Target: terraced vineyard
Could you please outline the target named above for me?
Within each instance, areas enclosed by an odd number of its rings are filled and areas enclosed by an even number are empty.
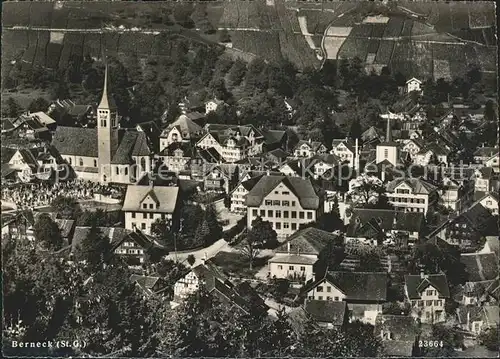
[[[494,8],[492,2],[456,3],[447,4],[439,2],[398,2],[398,7],[381,17],[372,11],[377,5],[355,2],[310,2],[275,0],[257,0],[253,1],[210,2],[182,4],[193,11],[191,17],[204,16],[214,29],[228,28],[231,39],[233,52],[259,56],[272,62],[286,57],[300,68],[321,66],[315,50],[324,51],[327,59],[359,57],[377,70],[387,66],[408,76],[451,77],[463,76],[469,64],[478,64],[485,73],[495,73],[497,57]],[[3,74],[8,73],[15,62],[20,61],[24,70],[34,66],[45,66],[51,68],[65,68],[72,55],[90,55],[98,58],[104,51],[109,53],[136,54],[141,57],[169,54],[168,36],[182,36],[213,44],[217,37],[195,30],[151,20],[163,16],[172,19],[173,4],[160,2],[139,3],[131,2],[94,2],[83,4],[76,2],[10,2],[3,6],[2,62]],[[9,30],[14,26],[60,29],[104,29],[103,33],[79,32]],[[138,25],[144,32],[124,32],[109,29],[120,25],[129,29]],[[301,16],[303,28],[298,24]],[[154,36],[153,30],[162,33]]]

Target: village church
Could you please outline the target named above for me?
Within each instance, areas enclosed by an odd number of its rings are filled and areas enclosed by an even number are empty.
[[[79,178],[95,182],[129,184],[135,182],[151,170],[151,153],[145,133],[132,129],[120,128],[120,118],[116,104],[112,96],[108,95],[108,69],[106,65],[102,98],[97,109],[97,128],[89,128],[58,126],[53,137],[52,144],[58,151],[63,159],[71,166],[75,174]]]

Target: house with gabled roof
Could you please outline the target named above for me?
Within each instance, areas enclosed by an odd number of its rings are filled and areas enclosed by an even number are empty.
[[[484,147],[484,146],[479,148],[473,153],[474,161],[477,163],[485,165],[486,161],[488,161],[492,156],[496,155],[498,156],[499,151],[498,147]]]
[[[382,351],[384,356],[395,357],[413,357],[418,351],[419,326],[415,318],[408,316],[384,314],[379,314],[376,319],[374,329],[374,335],[382,340]]]
[[[404,246],[411,246],[416,243],[424,227],[425,221],[424,213],[418,212],[403,212],[391,210],[377,209],[354,208],[352,215],[349,220],[349,224],[346,231],[346,242],[357,241],[374,245],[385,243],[389,243]]]
[[[480,203],[477,203],[465,211],[444,221],[429,234],[429,237],[437,236],[452,245],[458,246],[463,249],[478,249],[482,246],[484,238],[488,236],[498,236],[498,218],[492,215],[490,211],[482,206]]]
[[[205,132],[201,126],[196,123],[185,114],[181,114],[174,122],[170,124],[161,132],[160,137],[160,151],[167,147],[171,144],[175,142],[194,142],[198,140],[203,136]]]
[[[187,170],[189,166],[189,163],[194,155],[196,150],[192,144],[188,142],[183,142],[177,141],[173,142],[163,149],[158,155],[164,165],[166,166],[168,170],[173,171],[177,173],[184,170]]]
[[[402,148],[402,150],[408,152],[413,157],[422,150],[424,149],[425,145],[425,144],[422,139],[417,138],[406,140]]]
[[[146,297],[150,297],[157,294],[161,293],[164,286],[160,277],[156,276],[149,276],[145,275],[131,274],[130,279],[131,283],[132,281],[142,293]]]
[[[191,271],[177,281],[174,286],[174,302],[181,302],[197,291],[202,287],[209,293],[228,305],[233,309],[246,314],[261,314],[267,312],[268,308],[259,296],[246,282],[235,285],[229,279],[211,260],[205,260],[203,263],[191,269]]]
[[[223,105],[225,104],[224,101],[216,98],[214,98],[205,102],[205,113],[208,114],[208,113],[216,111],[218,107]]]
[[[300,282],[306,281],[313,278],[316,270],[315,264],[320,260],[325,259],[324,256],[328,256],[332,247],[339,238],[338,235],[331,233],[312,227],[308,227],[297,232],[287,239],[288,240],[275,250],[275,256],[268,261],[270,278],[282,278]]]
[[[341,329],[349,322],[348,313],[348,306],[346,302],[340,301],[307,300],[304,305],[304,310],[320,327],[328,329],[334,329],[332,328]]]
[[[499,178],[498,173],[495,173],[494,169],[490,167],[481,167],[476,169],[474,175],[475,176],[474,181],[474,188],[475,192],[480,192],[484,193],[496,190],[498,186]]]
[[[19,179],[24,182],[28,182],[36,178],[43,180],[50,179],[52,174],[64,170],[62,167],[63,161],[58,152],[52,146],[45,146],[43,147],[39,147],[27,149],[18,149],[12,156],[8,163],[10,168],[16,171]]]
[[[306,172],[312,172],[313,179],[317,179],[324,176],[328,171],[332,171],[343,162],[341,158],[333,154],[320,154],[314,156],[309,160],[307,161]],[[351,163],[348,164],[351,165]]]
[[[387,299],[388,278],[387,273],[381,272],[365,272],[327,271],[324,275],[306,283],[300,292],[299,298],[305,298],[305,302],[310,300],[331,301],[337,302],[341,301],[345,301],[348,305],[350,321],[357,320],[374,325],[378,314],[382,312],[382,305]]]
[[[205,190],[214,191],[222,191],[229,194],[238,182],[238,175],[239,167],[231,163],[227,163],[225,164],[220,164],[213,166],[207,166],[204,174],[203,181]]]
[[[497,152],[484,162],[484,164],[485,166],[493,168],[493,169],[497,174],[500,170],[499,162],[500,160],[500,156],[498,150]]]
[[[278,166],[277,169],[279,172],[286,176],[295,177],[304,177],[305,175],[303,168],[305,161],[300,159],[290,159],[283,163]]]
[[[284,239],[288,237],[298,230],[301,224],[306,224],[315,221],[324,210],[324,197],[322,192],[308,179],[304,179],[299,177],[277,176],[263,176],[248,194],[246,198],[247,214],[247,227],[251,228],[253,220],[258,216],[270,222],[277,233],[279,239]]]
[[[389,182],[386,186],[386,195],[390,203],[398,210],[413,212],[421,212],[426,214],[429,209],[438,199],[437,187],[426,181],[420,178],[399,178]]]
[[[460,306],[457,310],[458,321],[462,329],[476,336],[479,335],[488,329],[498,328],[499,322],[499,309],[498,305],[486,305],[482,306]]]
[[[499,277],[498,272],[499,268],[497,255],[494,253],[462,253],[460,257],[460,262],[465,266],[465,270],[468,275],[467,281],[463,287],[461,302],[464,305],[478,305],[484,301],[483,295],[488,287]]]
[[[319,154],[325,153],[327,150],[326,146],[325,146],[320,142],[310,140],[308,141],[304,140],[300,140],[297,144],[293,150],[294,156],[298,158],[308,158],[313,156]]]
[[[242,213],[242,214],[246,213],[245,199],[250,190],[251,190],[264,175],[265,173],[261,174],[239,182],[233,190],[229,193],[231,200],[230,211],[236,213]]]
[[[125,214],[125,228],[129,230],[139,229],[146,234],[151,234],[151,225],[157,220],[161,220],[172,221],[172,225],[176,227],[177,212],[179,205],[179,188],[171,186],[137,185],[128,185],[122,209]]]
[[[448,282],[445,274],[426,274],[422,273],[419,275],[405,275],[405,291],[406,299],[411,303],[411,316],[417,318],[423,323],[428,323],[432,324],[441,322],[446,320],[445,303],[450,297]]]
[[[283,130],[262,130],[261,132],[264,137],[264,144],[265,150],[270,151],[281,148],[282,149],[287,149],[287,145],[289,137],[287,131]]]
[[[499,213],[499,197],[498,192],[489,192],[485,193],[479,192],[475,192],[474,197],[475,201],[474,204],[479,203],[484,207],[488,209],[494,215],[498,215]]]
[[[412,78],[406,81],[406,92],[409,93],[413,92],[414,91],[421,93],[422,91],[421,87],[422,83],[423,82],[414,77],[412,77]]]

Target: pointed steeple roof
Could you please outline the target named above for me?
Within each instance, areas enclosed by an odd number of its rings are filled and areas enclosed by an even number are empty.
[[[108,96],[107,79],[108,81],[108,67],[106,63],[105,68],[104,84],[102,97],[98,108],[109,109],[116,109],[116,105],[112,96]]]

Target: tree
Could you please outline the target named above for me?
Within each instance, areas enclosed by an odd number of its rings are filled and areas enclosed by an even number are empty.
[[[2,111],[4,116],[10,118],[16,118],[22,111],[22,107],[11,97],[9,97],[6,102],[6,104]]]
[[[187,257],[187,261],[191,267],[192,266],[193,266],[196,261],[196,259],[193,254],[191,254]]]
[[[463,334],[453,329],[440,324],[432,326],[432,336],[431,334],[432,341],[442,342],[442,346],[432,347],[425,347],[422,349],[421,356],[426,357],[450,357],[456,355],[455,348],[463,348]]]
[[[210,238],[208,239],[210,244],[221,238],[222,234],[222,227],[219,221],[219,214],[217,210],[214,205],[211,203],[206,206],[205,210],[204,219],[207,223],[209,229],[209,233]]]
[[[244,240],[240,249],[240,252],[243,257],[248,261],[249,265],[249,269],[252,270],[253,266],[253,262],[260,252],[259,248],[258,250],[259,242],[258,242],[253,241],[255,240],[254,236],[249,236],[248,233],[246,237]]]
[[[448,282],[452,285],[456,285],[463,284],[467,281],[468,275],[465,269],[465,265],[460,261],[460,253],[459,249],[452,246],[447,246],[443,248],[431,242],[426,242],[415,247],[412,253],[412,257],[409,263],[410,272],[416,273],[421,270],[428,274],[438,273],[442,271],[446,274]]]
[[[231,84],[234,86],[240,85],[247,72],[247,67],[246,63],[242,60],[238,58],[234,63],[229,71],[228,77]]]
[[[362,131],[361,125],[357,119],[354,119],[352,123],[349,132],[349,137],[354,140],[357,139],[361,139]]]
[[[263,356],[268,357],[276,357],[280,358],[293,355],[294,349],[293,347],[296,342],[296,336],[290,323],[288,315],[287,315],[284,307],[281,307],[276,314],[277,319],[273,322],[271,330],[272,335],[270,339],[271,347],[269,352],[265,352]]]
[[[91,227],[87,235],[78,246],[78,251],[77,256],[78,258],[87,262],[91,274],[102,268],[105,263],[107,263],[110,258],[111,252],[111,245],[108,239],[94,223]]]
[[[355,205],[365,205],[371,203],[373,204],[378,202],[379,198],[385,191],[383,186],[381,180],[376,177],[362,175],[356,179],[356,182],[348,193],[348,194]]]
[[[269,247],[278,244],[277,238],[277,234],[273,228],[272,229],[272,224],[268,221],[263,221],[261,217],[259,216],[252,221],[252,228],[248,232],[248,236],[250,241],[261,247],[265,246]]]
[[[56,213],[58,218],[67,219],[77,219],[81,215],[82,211],[81,206],[75,198],[64,196],[57,196],[51,203],[51,207],[53,207]]]
[[[40,97],[38,97],[38,98],[32,101],[28,107],[28,110],[33,113],[33,112],[37,112],[42,111],[44,112],[48,110],[49,106],[49,103],[44,98]]]
[[[35,239],[41,243],[50,250],[58,250],[62,247],[63,241],[60,230],[57,224],[52,220],[48,214],[42,214],[35,223],[34,230],[34,235]]]
[[[484,117],[487,122],[498,122],[497,106],[495,106],[495,104],[492,100],[488,100],[485,105],[484,112]]]
[[[500,351],[499,350],[499,345],[498,326],[497,326],[490,328],[485,329],[487,330],[482,331],[479,337],[480,343],[486,347],[487,349],[496,352]]]

